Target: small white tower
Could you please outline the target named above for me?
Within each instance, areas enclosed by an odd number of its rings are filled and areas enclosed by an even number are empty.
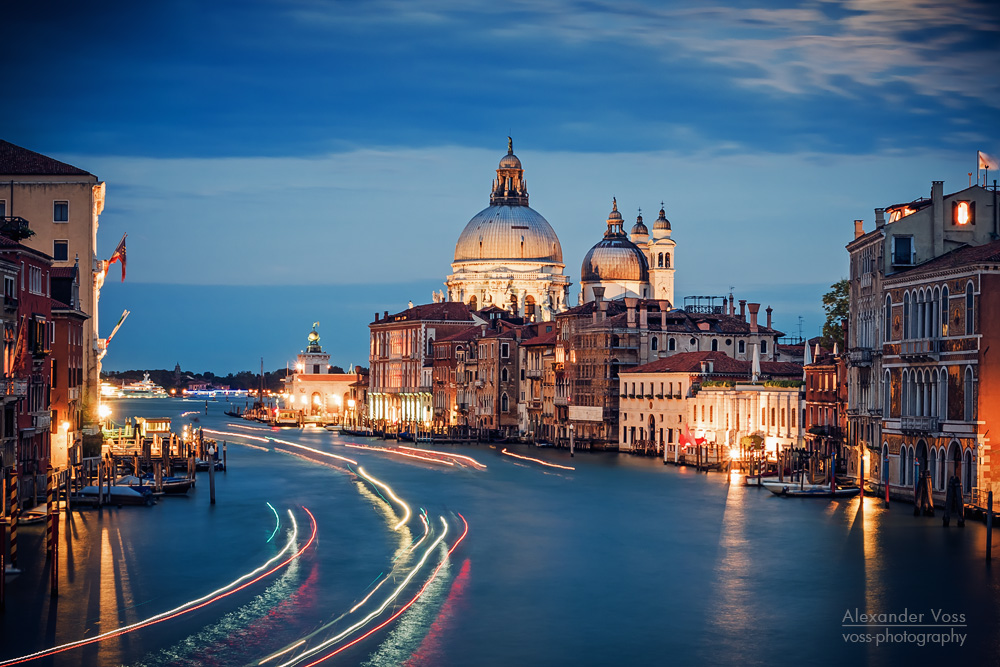
[[[651,237],[647,244],[650,282],[653,294],[652,298],[669,301],[672,307],[674,303],[675,243],[671,238],[671,224],[665,216],[665,212],[662,201],[658,219],[654,223]]]

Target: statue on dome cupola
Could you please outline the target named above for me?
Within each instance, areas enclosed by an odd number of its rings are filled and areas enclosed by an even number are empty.
[[[316,329],[320,323],[314,322],[312,331],[307,335],[307,353],[321,353],[322,349],[320,345],[320,337]]]

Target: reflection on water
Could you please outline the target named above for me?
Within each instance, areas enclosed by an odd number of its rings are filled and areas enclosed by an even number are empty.
[[[279,664],[350,626],[379,606],[403,581],[442,529],[437,516],[450,517],[449,547],[456,539],[457,511],[468,519],[470,533],[419,600],[394,622],[336,656],[340,664],[485,665],[548,664],[773,664],[775,660],[808,664],[886,664],[897,660],[978,659],[991,662],[999,649],[997,577],[983,563],[984,526],[971,520],[964,529],[941,527],[940,518],[914,518],[908,505],[884,509],[877,499],[841,501],[781,498],[718,474],[697,474],[649,459],[585,452],[570,460],[566,452],[520,447],[516,452],[576,470],[558,470],[511,458],[488,446],[440,448],[472,456],[488,467],[448,466],[343,446],[349,439],[317,429],[275,431],[223,418],[223,401],[198,418],[206,427],[227,432],[229,471],[216,477],[218,504],[209,505],[204,474],[188,498],[165,498],[154,507],[75,512],[61,532],[61,597],[51,602],[41,545],[45,527],[23,527],[19,542],[24,574],[8,582],[8,613],[1,618],[0,657],[7,658],[101,633],[172,608],[215,589],[267,561],[281,548],[272,510],[309,506],[318,522],[317,542],[291,568],[216,604],[162,624],[57,656],[42,664],[249,664],[289,649],[264,665]],[[968,638],[963,648],[878,647],[847,643],[841,638],[844,613],[855,608],[866,614],[939,609],[967,615]],[[191,404],[169,400],[119,402],[117,416],[178,416]],[[409,524],[393,531],[405,514],[400,506],[326,452],[351,457],[413,508]],[[373,623],[380,623],[412,597],[441,561],[446,546],[440,545],[397,599]],[[240,431],[254,438],[274,437],[312,450],[266,440],[240,440]],[[433,524],[424,543],[424,511]],[[344,639],[351,642],[373,625]]]

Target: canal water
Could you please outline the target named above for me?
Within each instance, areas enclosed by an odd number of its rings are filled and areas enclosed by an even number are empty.
[[[82,640],[93,640],[28,664],[89,665],[308,665],[334,653],[324,665],[650,665],[897,664],[901,661],[976,660],[995,663],[1000,652],[998,570],[985,564],[985,527],[976,522],[944,528],[939,518],[914,518],[910,505],[894,504],[888,511],[875,499],[841,501],[782,499],[722,474],[698,474],[651,459],[516,446],[511,452],[575,470],[509,457],[493,446],[434,447],[481,463],[452,458],[450,465],[349,446],[379,447],[387,443],[314,429],[273,429],[224,417],[226,401],[201,402],[167,399],[118,401],[112,418],[172,416],[177,430],[185,423],[224,433],[230,470],[216,475],[217,504],[210,505],[207,472],[187,497],[161,499],[155,506],[75,511],[61,534],[59,598],[50,599],[40,527],[22,527],[19,548],[24,574],[7,582],[7,610],[0,620],[0,662]],[[99,636],[166,613],[162,620],[116,636]]]

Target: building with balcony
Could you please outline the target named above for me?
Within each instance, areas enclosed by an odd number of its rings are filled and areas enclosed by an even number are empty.
[[[85,324],[88,318],[81,305],[79,295],[79,272],[77,266],[69,267],[53,267],[51,272],[52,312],[54,327],[54,339],[52,347],[50,405],[55,423],[51,431],[52,447],[52,464],[57,468],[79,463],[82,459],[82,431],[84,424],[84,351],[86,336]]]
[[[909,498],[916,480],[929,471],[934,491],[943,500],[949,477],[958,473],[967,497],[976,500],[990,490],[1000,491],[1000,454],[994,453],[995,439],[989,431],[1000,416],[1000,365],[988,355],[1000,345],[1000,241],[958,248],[910,269],[886,277],[883,282],[885,298],[882,316],[887,333],[882,359],[883,440],[877,459],[888,462],[890,489]]]
[[[804,365],[804,414],[805,442],[808,449],[826,456],[836,454],[848,474],[857,475],[857,458],[846,457],[844,447],[845,442],[847,395],[846,363],[843,354],[835,354],[833,350],[824,350],[817,342],[811,363]]]
[[[9,233],[4,234],[51,258],[52,267],[63,269],[72,268],[79,259],[80,283],[79,309],[89,317],[84,323],[83,367],[84,373],[80,403],[88,429],[96,433],[100,370],[98,306],[107,266],[97,255],[97,231],[105,200],[105,183],[89,172],[0,139],[0,182],[5,183],[0,198],[0,215],[9,231],[19,219],[29,222],[33,235],[20,238]]]
[[[883,430],[887,425],[885,415],[891,411],[886,404],[889,392],[884,352],[891,349],[898,359],[931,361],[941,353],[934,348],[941,342],[905,330],[903,311],[914,309],[927,314],[940,305],[941,292],[899,292],[900,302],[893,301],[884,282],[894,275],[905,273],[964,246],[978,246],[989,243],[996,237],[996,192],[977,185],[945,195],[943,181],[933,181],[929,197],[875,209],[875,228],[865,233],[863,220],[855,220],[855,238],[847,246],[850,257],[850,313],[846,340],[848,396],[847,421],[847,443],[851,450],[849,455],[859,464],[863,456],[868,456],[866,471],[870,479],[879,482],[884,474],[884,451],[889,440]],[[894,339],[889,330],[895,325],[890,314],[898,312],[900,319],[899,332]],[[892,475],[900,476],[899,465]],[[934,322],[923,325],[925,332]]]
[[[521,431],[537,441],[544,440],[552,440],[555,410],[554,400],[555,394],[555,359],[556,333],[554,323],[537,324],[537,335],[521,341],[519,346],[520,360],[520,385],[519,416],[521,424]]]

